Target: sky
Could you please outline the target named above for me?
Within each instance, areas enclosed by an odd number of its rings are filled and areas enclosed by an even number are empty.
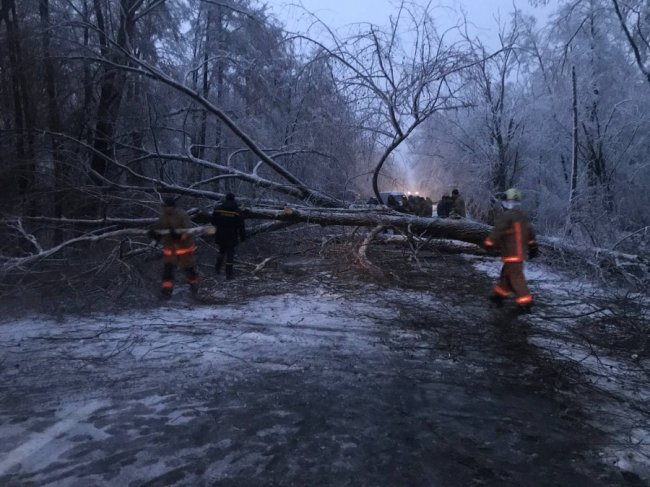
[[[294,31],[303,31],[310,25],[304,10],[314,13],[330,27],[337,29],[353,23],[366,22],[380,25],[385,24],[390,15],[395,13],[399,0],[298,0],[291,2],[284,0],[269,0],[267,3],[277,17],[288,29]],[[462,11],[466,12],[469,20],[476,28],[477,34],[488,44],[496,38],[497,17],[507,20],[514,5],[528,13],[533,14],[543,21],[557,5],[558,0],[550,0],[547,7],[532,7],[527,0],[441,0],[432,2],[432,5],[441,5],[434,10],[439,14],[439,20],[442,25],[453,25]],[[418,0],[423,5],[429,2]]]
[[[322,29],[309,29],[314,20],[310,13],[314,14],[330,28],[338,32],[340,38],[345,38],[345,26],[361,23],[370,23],[382,26],[388,24],[389,17],[397,12],[401,0],[268,0],[267,4],[276,17],[288,31],[306,33],[311,37],[318,38]],[[532,7],[528,0],[431,0],[431,7],[436,20],[439,33],[460,23],[464,13],[469,23],[470,33],[481,40],[488,50],[501,48],[498,41],[498,27],[500,18],[502,24],[508,22],[515,6],[521,10],[537,17],[542,26],[548,17],[557,7],[559,0],[549,0],[548,5],[543,7]],[[413,172],[413,156],[405,142],[392,155],[400,167],[401,181],[393,188],[384,188],[406,192],[419,190],[417,179]],[[413,0],[424,6],[430,2],[427,0]],[[454,34],[448,34],[447,39],[452,39]]]

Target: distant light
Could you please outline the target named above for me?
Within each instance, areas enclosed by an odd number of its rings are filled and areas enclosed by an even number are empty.
[[[419,195],[419,192],[417,191],[416,190],[415,195]]]

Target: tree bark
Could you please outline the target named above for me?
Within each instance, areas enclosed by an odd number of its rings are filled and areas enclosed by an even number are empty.
[[[572,113],[573,117],[572,132],[572,142],[571,175],[569,193],[569,201],[566,224],[567,230],[571,228],[571,222],[575,197],[576,197],[578,172],[578,125],[579,123],[578,116],[577,88],[575,66],[572,66],[571,76],[572,84]]]
[[[62,125],[60,119],[60,113],[57,98],[57,90],[54,65],[52,59],[50,48],[50,35],[49,0],[39,0],[39,10],[42,34],[42,44],[44,60],[45,80],[45,90],[47,95],[48,117],[48,124],[51,131],[58,133],[62,131]],[[51,138],[51,144],[54,178],[54,199],[53,212],[55,216],[60,217],[63,212],[60,199],[58,195],[58,188],[62,181],[64,163],[61,151],[62,144],[58,136],[54,135]]]
[[[104,176],[112,158],[114,133],[126,81],[126,70],[111,67],[107,67],[102,75],[100,83],[101,87],[100,97],[97,110],[97,121],[95,126],[94,143],[95,152],[91,162],[91,169],[99,175]],[[120,0],[120,19],[115,50],[108,56],[113,62],[118,63],[124,60],[123,52],[128,52],[135,24],[135,10],[132,6],[130,0]],[[99,0],[95,0],[95,11],[100,32],[100,42],[104,56],[109,52],[107,37],[104,24],[103,14]],[[102,185],[102,179],[96,179],[97,185]]]
[[[411,232],[434,238],[439,238],[459,240],[478,245],[482,244],[491,227],[481,223],[468,220],[439,219],[411,216],[391,211],[364,211],[341,209],[311,208],[289,209],[291,208],[279,209],[250,208],[245,211],[246,218],[269,219],[286,222],[319,224],[324,226],[333,225],[376,227],[380,225],[387,227],[409,228]]]
[[[2,0],[1,10],[2,18],[5,22],[7,29],[8,52],[11,71],[14,108],[14,118],[16,126],[16,155],[19,163],[18,186],[20,193],[24,194],[34,182],[35,171],[34,160],[34,152],[33,115],[31,109],[30,97],[23,58],[22,46],[15,0]]]

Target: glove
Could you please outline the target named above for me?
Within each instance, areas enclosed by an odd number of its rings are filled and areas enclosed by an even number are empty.
[[[534,245],[529,248],[528,255],[529,260],[531,260],[535,258],[539,255],[539,250],[537,245]]]
[[[491,246],[485,248],[486,252],[487,252],[488,256],[495,257],[501,256],[500,255],[500,251],[495,248]]]
[[[488,256],[490,256],[495,257],[500,255],[499,251],[493,243],[488,245],[486,242],[488,242],[488,239],[486,239],[482,246],[486,252]]]
[[[157,241],[159,241],[161,237],[155,230],[151,229],[149,231],[148,229],[147,236],[151,239]]]

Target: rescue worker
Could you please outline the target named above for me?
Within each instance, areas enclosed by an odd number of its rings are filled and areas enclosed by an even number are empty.
[[[394,195],[389,195],[386,201],[386,205],[390,208],[398,211],[399,207],[400,209],[400,204],[397,200]]]
[[[449,217],[452,205],[452,201],[450,195],[444,194],[441,198],[437,205],[437,215],[441,218],[445,218]]]
[[[466,212],[464,199],[460,196],[458,188],[452,191],[451,201],[452,200],[451,210],[449,216],[451,218],[466,218]]]
[[[174,274],[175,268],[178,264],[185,271],[192,294],[198,293],[199,277],[195,268],[195,260],[194,253],[196,248],[190,235],[178,230],[191,228],[192,223],[186,212],[176,207],[176,201],[171,197],[164,200],[159,219],[149,231],[148,235],[157,241],[161,241],[163,248],[163,268],[161,290],[163,297],[167,298],[171,297],[174,286]],[[169,230],[169,233],[162,235],[155,230]]]
[[[433,217],[433,203],[430,197],[427,196],[425,199],[425,203],[424,216],[429,217],[429,218]]]
[[[533,297],[528,288],[523,271],[526,253],[529,259],[537,257],[539,253],[533,228],[526,214],[520,209],[521,193],[518,189],[512,188],[506,191],[503,206],[505,211],[497,216],[493,230],[485,240],[484,245],[489,249],[493,249],[500,252],[503,264],[500,279],[494,288],[490,300],[502,308],[504,299],[514,293],[518,310],[523,313],[530,313],[533,302]]]
[[[228,280],[233,278],[234,268],[234,254],[235,248],[239,242],[244,242],[246,238],[244,220],[240,209],[235,199],[235,195],[228,192],[225,196],[225,201],[214,209],[211,222],[216,229],[215,237],[215,241],[219,248],[219,253],[216,261],[215,268],[216,273],[220,273],[225,259],[225,275]]]

